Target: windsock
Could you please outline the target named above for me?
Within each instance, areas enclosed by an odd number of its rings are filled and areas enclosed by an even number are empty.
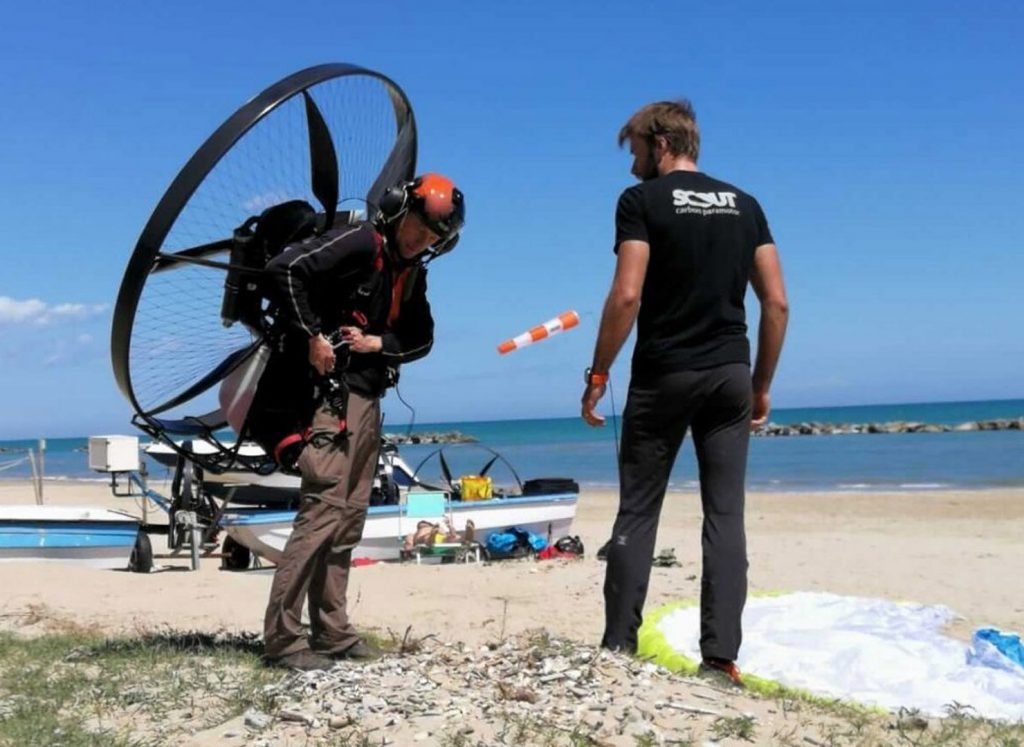
[[[570,310],[531,329],[515,337],[501,343],[498,347],[498,353],[504,354],[529,345],[562,331],[570,329],[578,325],[580,320],[578,314],[574,311]]]

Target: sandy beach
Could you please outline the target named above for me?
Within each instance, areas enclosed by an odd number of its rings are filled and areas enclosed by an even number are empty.
[[[1024,505],[1024,490],[920,491],[893,493],[764,493],[748,495],[747,520],[751,592],[811,590],[946,605],[963,617],[955,631],[965,636],[977,625],[992,625],[1008,630],[1024,630],[1024,600],[1007,578],[1012,569],[1024,569],[1024,543],[1020,542]],[[585,561],[572,563],[498,563],[486,566],[419,566],[380,564],[354,570],[350,595],[355,622],[369,628],[413,629],[471,643],[487,639],[501,625],[508,635],[539,626],[582,641],[597,642],[603,626],[601,585],[605,565],[592,556],[608,536],[617,501],[614,492],[583,490],[574,527],[588,551]],[[97,571],[50,564],[0,564],[0,616],[8,626],[28,606],[43,605],[83,623],[95,623],[112,630],[152,626],[259,631],[271,572],[221,572],[218,558],[205,558],[198,573],[188,572],[187,557],[167,557],[163,537],[153,537],[158,564],[167,570],[149,575]],[[674,548],[682,567],[654,568],[647,609],[699,594],[700,498],[694,493],[673,493],[666,497],[657,548]],[[108,488],[100,482],[56,482],[46,484],[45,502],[52,505],[93,505],[139,513],[135,500],[112,497]],[[0,483],[0,504],[26,504],[35,501],[28,483]]]
[[[948,606],[961,616],[950,632],[965,641],[980,624],[1014,631],[1024,630],[1024,603],[1015,584],[1007,583],[1024,564],[1024,545],[1020,541],[1024,509],[1024,490],[882,492],[878,493],[761,493],[748,495],[747,519],[751,592],[814,590]],[[486,565],[423,566],[387,564],[360,567],[353,572],[349,602],[357,625],[385,635],[412,627],[413,634],[474,647],[544,628],[555,636],[594,646],[603,628],[603,563],[592,556],[609,532],[617,501],[614,492],[583,490],[574,529],[587,547],[584,561],[509,562]],[[221,572],[218,557],[204,558],[199,572],[189,572],[187,556],[167,557],[163,538],[153,538],[159,571],[147,575],[83,569],[54,564],[0,563],[0,627],[30,635],[52,629],[54,621],[70,621],[114,633],[153,630],[183,630],[259,632],[272,571]],[[647,609],[698,595],[700,510],[696,493],[672,493],[666,499],[657,548],[673,548],[682,566],[653,570]],[[55,482],[45,485],[46,504],[91,505],[139,511],[133,500],[114,498],[100,482]],[[777,716],[770,703],[739,695],[732,707],[768,723]],[[29,484],[0,483],[0,504],[33,503]],[[197,735],[195,744],[225,743],[222,730],[212,730],[209,743]]]

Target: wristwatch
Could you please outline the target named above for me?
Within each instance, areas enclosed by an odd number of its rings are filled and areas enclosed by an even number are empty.
[[[607,383],[609,379],[609,373],[607,372],[603,373],[593,372],[591,368],[587,367],[584,373],[584,380],[587,385],[594,386],[603,385]]]

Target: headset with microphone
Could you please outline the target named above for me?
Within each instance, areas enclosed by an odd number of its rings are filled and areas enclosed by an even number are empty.
[[[428,228],[439,236],[439,241],[430,248],[428,262],[452,250],[458,242],[460,231],[465,221],[465,204],[464,195],[448,177],[434,173],[426,173],[412,180],[399,183],[387,189],[380,198],[378,206],[381,222],[385,225],[390,225],[410,210],[414,210]]]

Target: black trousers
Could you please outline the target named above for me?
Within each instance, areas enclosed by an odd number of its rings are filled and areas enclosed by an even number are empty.
[[[686,431],[691,428],[698,464],[703,515],[700,649],[703,656],[736,660],[741,641],[741,617],[747,593],[747,565],[744,519],[744,488],[751,419],[751,372],[747,364],[729,364],[711,369],[675,372],[646,380],[631,381],[624,417],[620,464],[620,502],[608,553],[605,585],[606,625],[602,646],[635,654],[654,551],[659,517],[671,470]]]

